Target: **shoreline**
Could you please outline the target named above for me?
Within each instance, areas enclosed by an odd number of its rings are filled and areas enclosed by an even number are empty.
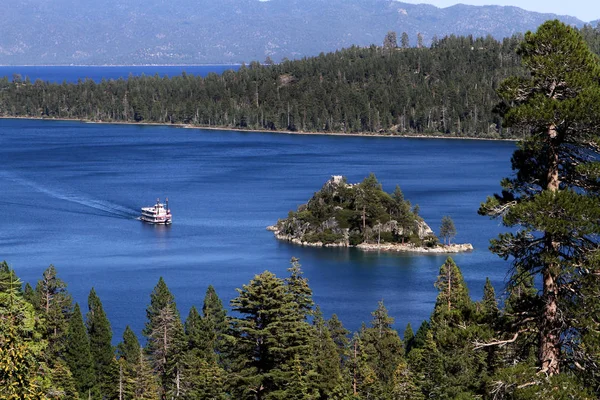
[[[447,245],[443,244],[433,247],[424,247],[416,246],[411,243],[404,244],[396,243],[361,243],[355,246],[350,245],[346,243],[337,243],[325,244],[321,242],[307,242],[279,232],[276,226],[268,226],[265,230],[272,231],[276,239],[297,245],[307,247],[321,247],[332,248],[334,247],[355,248],[362,251],[369,252],[373,251],[382,252],[412,253],[425,254],[443,254],[471,252],[475,249],[471,243],[460,244],[453,244]]]
[[[374,133],[369,133],[319,132],[292,131],[286,130],[266,130],[225,127],[206,126],[178,123],[139,122],[123,121],[99,121],[76,118],[65,118],[9,116],[0,116],[0,119],[33,120],[48,121],[61,121],[112,125],[166,126],[188,129],[224,131],[258,133],[272,133],[277,134],[300,135],[337,136],[391,138],[430,139],[472,140],[491,141],[502,141],[515,142],[521,139],[493,138],[465,137],[434,135],[429,135],[409,134],[405,135]]]

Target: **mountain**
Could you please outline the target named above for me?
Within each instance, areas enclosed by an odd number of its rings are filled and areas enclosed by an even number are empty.
[[[179,64],[234,63],[265,60],[268,55],[277,62],[283,58],[299,58],[355,45],[381,44],[387,31],[396,31],[400,40],[402,32],[408,32],[411,46],[416,45],[417,32],[421,33],[426,46],[436,34],[440,38],[449,34],[483,36],[490,35],[500,38],[534,29],[546,20],[557,18],[568,24],[582,26],[585,22],[573,17],[531,12],[515,7],[454,5],[445,9],[423,4],[417,5],[388,0],[130,0],[102,0],[87,2],[76,0],[20,0],[4,8],[0,16],[0,65],[105,64]]]

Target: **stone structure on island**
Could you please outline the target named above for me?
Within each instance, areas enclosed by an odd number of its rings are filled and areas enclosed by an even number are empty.
[[[405,200],[399,187],[391,194],[385,192],[373,174],[360,183],[352,184],[347,182],[345,178],[338,175],[332,176],[308,202],[298,207],[297,211],[290,211],[287,218],[281,219],[274,225],[267,227],[278,239],[305,246],[330,247],[354,247],[366,251],[395,251],[427,253],[454,253],[473,250],[472,244],[461,244],[443,245],[426,222],[418,214],[418,206],[412,206],[409,201]]]

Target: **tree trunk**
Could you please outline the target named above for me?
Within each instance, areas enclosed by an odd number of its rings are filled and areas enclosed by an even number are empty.
[[[542,325],[540,331],[540,348],[539,359],[541,363],[542,371],[551,376],[560,373],[559,365],[560,351],[558,330],[557,307],[557,291],[555,278],[551,270],[551,266],[547,266],[543,272],[543,303]]]
[[[542,271],[543,285],[543,289],[542,293],[543,307],[542,320],[540,332],[540,341],[539,360],[543,371],[550,376],[560,373],[559,363],[560,359],[560,345],[557,297],[556,276],[560,266],[553,262],[545,264]],[[550,145],[549,147],[546,189],[556,193],[559,189],[559,158],[558,151],[559,141],[558,134],[554,125],[548,127],[548,134]],[[555,241],[551,237],[547,237],[545,243],[546,251],[551,254],[556,254],[561,244]]]

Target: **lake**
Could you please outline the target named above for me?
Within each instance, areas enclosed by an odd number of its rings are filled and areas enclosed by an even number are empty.
[[[3,190],[0,205],[4,210],[0,233],[0,259],[6,259],[21,279],[34,285],[49,264],[54,264],[76,300],[86,309],[88,291],[94,287],[104,304],[118,342],[127,323],[139,334],[145,322],[145,310],[153,288],[161,275],[174,294],[183,319],[193,304],[200,308],[208,285],[213,284],[226,305],[236,294],[236,289],[262,271],[269,270],[284,277],[291,257],[298,257],[314,292],[314,298],[327,318],[335,312],[349,329],[358,330],[362,322],[369,322],[379,300],[383,300],[401,333],[409,321],[415,328],[431,313],[437,292],[433,285],[445,255],[364,253],[354,249],[306,248],[277,241],[265,228],[305,202],[333,175],[345,175],[350,182],[358,182],[373,171],[389,193],[399,183],[407,199],[420,206],[422,216],[437,233],[442,216],[451,215],[458,230],[455,242],[471,242],[476,251],[452,256],[462,270],[473,298],[480,299],[486,275],[501,292],[509,265],[487,250],[489,240],[502,230],[497,221],[476,215],[480,202],[499,189],[499,179],[510,174],[510,158],[515,143],[496,141],[355,137],[205,130],[158,126],[115,125],[78,122],[0,119],[0,184]],[[174,221],[171,227],[147,225],[135,219],[140,208],[168,195]]]

